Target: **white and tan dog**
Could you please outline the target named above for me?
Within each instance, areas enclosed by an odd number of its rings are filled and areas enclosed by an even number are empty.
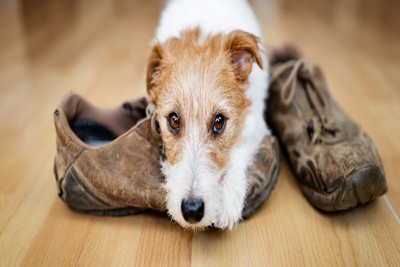
[[[199,230],[211,225],[222,228],[232,228],[240,219],[246,195],[247,186],[246,169],[252,161],[264,136],[269,133],[263,118],[264,102],[267,92],[268,77],[267,62],[260,43],[261,31],[251,8],[246,0],[171,0],[167,5],[162,15],[148,64],[147,75],[147,89],[149,101],[157,105],[157,119],[166,154],[166,160],[162,162],[162,170],[166,179],[165,186],[168,212],[181,226],[194,230]]]

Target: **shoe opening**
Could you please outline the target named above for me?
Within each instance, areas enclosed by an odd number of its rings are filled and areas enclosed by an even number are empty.
[[[116,134],[112,133],[109,129],[102,125],[94,121],[83,119],[77,118],[79,119],[75,119],[69,123],[72,130],[76,135],[80,139],[87,144],[93,146],[101,146],[106,144],[112,141],[118,137]]]

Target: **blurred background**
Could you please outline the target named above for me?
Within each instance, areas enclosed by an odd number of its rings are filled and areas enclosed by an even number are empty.
[[[80,92],[99,103],[114,99],[119,101],[144,94],[144,73],[149,42],[153,36],[164,1],[149,0],[0,0],[0,72],[1,108],[2,114],[12,112],[13,105],[22,106],[17,100],[28,99],[42,107],[45,101],[48,107],[54,107],[64,93],[71,90]],[[278,45],[289,41],[297,44],[307,57],[323,65],[328,64],[342,65],[343,71],[367,60],[382,68],[382,75],[398,76],[400,57],[400,0],[334,0],[330,1],[310,0],[252,0],[251,2],[263,28],[265,42],[267,46]]]
[[[244,254],[243,235],[248,245],[252,262],[289,260],[292,266],[297,263],[297,254],[287,257],[288,253],[298,253],[299,246],[311,248],[303,260],[315,258],[323,261],[344,253],[348,258],[339,264],[380,265],[378,259],[393,259],[400,248],[387,241],[399,227],[383,199],[364,209],[334,217],[315,212],[304,199],[285,162],[276,188],[268,202],[254,220],[241,224],[232,234],[196,235],[186,232],[168,221],[146,215],[115,220],[82,215],[69,211],[57,197],[52,170],[55,151],[55,135],[52,115],[62,96],[71,91],[79,93],[99,107],[113,107],[129,99],[145,95],[145,71],[150,42],[153,38],[160,14],[166,1],[158,0],[0,0],[0,255],[0,265],[9,266],[24,262],[28,265],[74,260],[115,263],[116,258],[130,262],[133,242],[139,258],[159,260],[158,255],[172,255],[170,259],[184,257],[182,266],[197,254],[201,260],[207,258],[215,267],[221,255],[232,255],[224,258],[238,263],[237,258]],[[296,44],[307,59],[322,66],[334,97],[354,119],[369,133],[380,151],[385,168],[389,187],[388,199],[400,213],[400,138],[400,0],[250,0],[263,30],[264,40],[267,49],[289,42]],[[289,230],[300,235],[306,225],[311,235],[295,241]],[[87,250],[84,258],[80,255],[88,243],[101,252]],[[374,244],[381,249],[378,254],[373,246],[365,248],[363,244]],[[370,225],[369,231],[362,231],[363,222]],[[175,246],[163,246],[164,242],[176,241]],[[132,241],[134,236],[143,238],[146,242]],[[246,225],[248,238],[241,232]],[[321,247],[330,251],[315,253]],[[116,249],[125,251],[121,258]],[[68,243],[68,253],[62,253]],[[154,254],[158,249],[166,254]],[[154,250],[148,249],[148,244],[153,245]],[[214,253],[215,257],[208,257],[208,253]],[[332,236],[338,239],[331,243]],[[262,251],[267,246],[270,252]],[[98,257],[102,253],[107,257]],[[370,257],[378,261],[369,261]]]

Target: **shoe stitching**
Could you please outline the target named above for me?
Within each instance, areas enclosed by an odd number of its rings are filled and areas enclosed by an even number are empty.
[[[82,148],[68,165],[64,173],[64,174],[59,181],[60,187],[61,187],[63,181],[67,174],[70,170],[71,166],[74,164],[77,159],[82,153],[82,152],[86,149]],[[68,145],[67,143],[67,145],[66,148]]]

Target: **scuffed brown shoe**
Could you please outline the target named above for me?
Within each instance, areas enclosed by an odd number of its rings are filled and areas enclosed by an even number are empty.
[[[271,70],[271,81],[266,115],[268,123],[279,140],[290,162],[291,167],[301,186],[304,193],[311,203],[319,209],[327,211],[344,210],[370,201],[384,194],[387,190],[386,182],[382,164],[377,151],[371,139],[342,111],[329,94],[321,69],[308,63],[303,59],[283,53],[273,58]]]
[[[59,196],[74,210],[102,215],[123,215],[132,214],[149,209],[159,211],[165,211],[163,191],[161,187],[163,181],[159,171],[159,145],[158,136],[154,135],[150,129],[150,121],[147,119],[137,122],[142,118],[146,117],[144,111],[147,104],[144,99],[129,103],[125,103],[122,108],[111,110],[102,110],[94,107],[77,95],[71,94],[64,98],[54,114],[57,139],[57,152],[55,160],[54,170],[59,191]]]
[[[70,94],[64,98],[54,114],[57,139],[57,152],[55,161],[54,170],[60,198],[71,208],[81,212],[102,215],[111,215],[116,216],[134,214],[145,211],[166,212],[164,192],[162,188],[163,182],[159,161],[162,156],[161,141],[150,116],[146,116],[147,101],[143,99],[125,103],[119,108],[107,110],[95,108],[77,94]],[[242,214],[244,219],[250,217],[262,203],[268,198],[276,183],[280,167],[277,140],[273,137],[265,137],[253,165],[248,169],[249,185],[249,191]]]

